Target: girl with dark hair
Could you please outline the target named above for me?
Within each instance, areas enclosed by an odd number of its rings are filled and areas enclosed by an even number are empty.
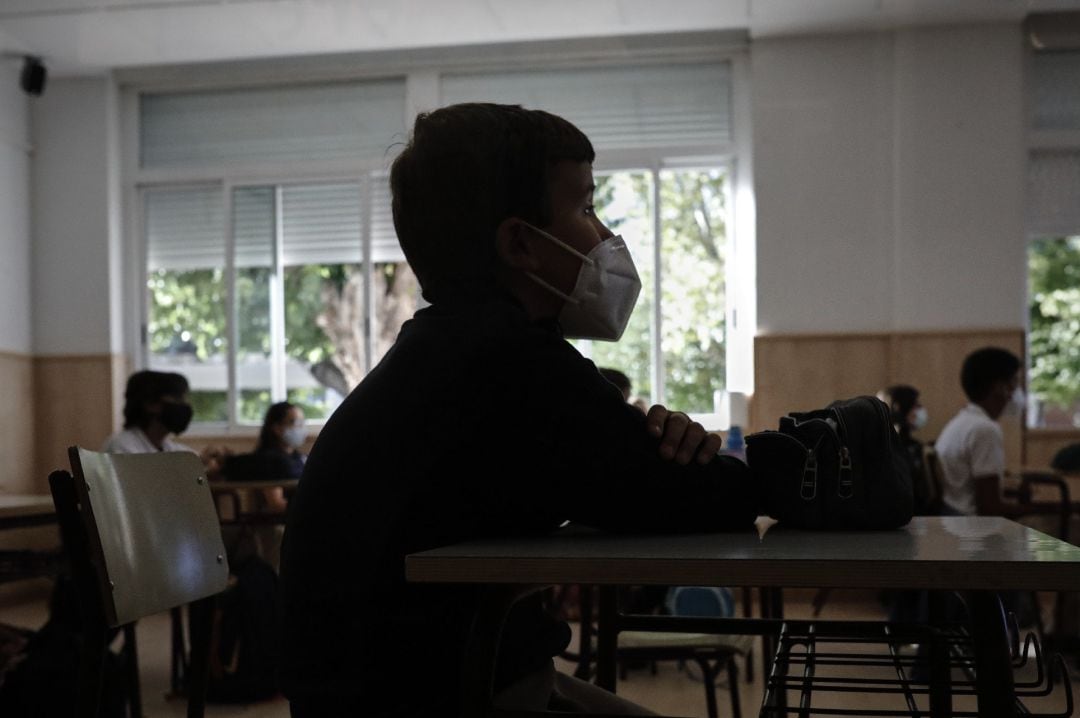
[[[306,457],[299,450],[308,436],[304,425],[305,417],[301,408],[288,402],[280,402],[270,406],[265,415],[255,450],[256,454],[271,459],[277,459],[273,465],[282,467],[286,475],[272,478],[300,478]]]
[[[272,479],[300,479],[307,456],[299,450],[307,437],[304,413],[300,407],[288,402],[279,402],[270,406],[265,415],[254,453],[261,475],[257,478]],[[282,489],[276,488],[263,491],[263,507],[274,512],[284,512],[287,506],[287,500]]]

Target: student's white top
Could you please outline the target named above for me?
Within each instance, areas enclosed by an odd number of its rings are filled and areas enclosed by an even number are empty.
[[[934,446],[941,463],[944,475],[943,498],[947,505],[961,514],[972,515],[976,514],[975,495],[973,479],[978,476],[1002,476],[1005,469],[1004,439],[1000,425],[990,417],[982,407],[972,403],[962,409],[944,428]]]
[[[158,449],[141,429],[135,427],[122,429],[107,439],[101,451],[107,453],[133,454],[140,453],[154,453],[160,451],[185,451],[194,453],[193,449],[168,437],[163,440],[161,449]]]

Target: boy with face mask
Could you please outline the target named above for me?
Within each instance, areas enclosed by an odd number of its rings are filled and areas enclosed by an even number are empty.
[[[176,441],[172,437],[183,433],[190,423],[193,413],[192,406],[187,401],[189,386],[185,377],[176,373],[146,370],[133,373],[129,378],[125,389],[124,428],[107,439],[101,451],[111,453],[150,453],[158,451],[192,451],[189,447]]]
[[[459,667],[477,593],[472,588],[405,583],[405,555],[478,536],[549,532],[566,520],[615,531],[679,531],[750,530],[758,511],[758,492],[744,463],[716,454],[722,443],[684,415],[654,406],[646,416],[635,408],[564,337],[619,339],[641,287],[627,247],[600,222],[593,209],[592,145],[577,128],[557,116],[512,106],[474,104],[449,107],[418,116],[411,139],[392,167],[393,217],[400,243],[430,305],[404,325],[393,348],[329,419],[311,452],[290,510],[282,552],[284,690],[296,715],[454,715],[458,710]],[[641,711],[609,694],[554,673],[551,659],[569,643],[569,629],[529,601],[517,604],[504,629],[496,687],[506,708],[589,707],[611,713]],[[414,690],[416,672],[423,670],[423,691]]]
[[[1001,482],[1005,469],[1004,438],[998,419],[1004,416],[1017,416],[1023,411],[1024,397],[1020,384],[1021,361],[1010,351],[995,347],[987,347],[973,352],[964,361],[961,373],[961,383],[969,402],[944,428],[934,446],[944,473],[944,494],[945,512],[964,515],[1018,516],[1032,513],[1030,506],[1022,511],[1014,504],[1005,504],[1001,498]]]

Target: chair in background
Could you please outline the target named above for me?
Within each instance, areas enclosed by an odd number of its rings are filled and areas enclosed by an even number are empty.
[[[143,454],[104,454],[73,447],[68,450],[73,472],[55,471],[49,479],[64,547],[78,594],[84,634],[78,674],[78,716],[89,718],[97,715],[110,628],[124,627],[131,679],[129,708],[133,717],[140,714],[133,624],[140,618],[191,603],[191,667],[187,677],[188,717],[201,717],[204,712],[214,596],[227,588],[228,567],[216,511],[200,459],[187,452]]]
[[[624,680],[626,662],[635,660],[648,663],[660,661],[675,661],[681,664],[692,662],[699,666],[705,693],[707,717],[718,718],[718,709],[716,693],[716,680],[722,671],[726,673],[733,718],[741,717],[737,657],[744,657],[749,668],[754,637],[745,635],[726,635],[695,633],[675,633],[644,631],[621,631],[618,635],[616,654]],[[563,653],[565,658],[578,661],[574,676],[583,680],[590,680],[596,654],[595,645],[596,627],[593,621],[592,586],[579,586],[579,651]]]

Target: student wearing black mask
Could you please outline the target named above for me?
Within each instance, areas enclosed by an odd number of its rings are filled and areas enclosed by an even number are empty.
[[[192,406],[187,401],[189,386],[186,378],[177,373],[143,370],[129,376],[125,392],[124,428],[110,437],[101,450],[110,453],[150,453],[158,451],[192,451],[188,447],[174,440],[172,436],[183,433],[190,423],[193,413]]]

